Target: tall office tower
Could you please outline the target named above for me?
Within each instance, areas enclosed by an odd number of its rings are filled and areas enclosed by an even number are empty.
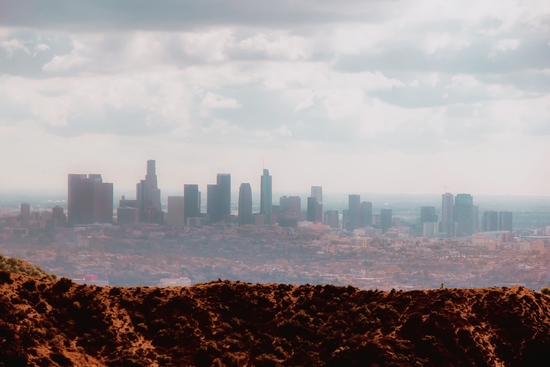
[[[111,223],[113,215],[113,183],[103,183],[100,174],[68,174],[68,221],[70,225],[100,223]]]
[[[472,229],[472,233],[476,233],[479,232],[479,206],[477,205],[473,205],[472,210],[472,223],[473,227]]]
[[[314,197],[320,205],[321,204],[323,203],[322,196],[322,186],[311,186],[311,197]]]
[[[454,207],[454,196],[450,193],[442,194],[442,204],[441,225],[440,231],[446,233],[446,237],[454,237],[454,228],[455,228],[453,215]]]
[[[20,206],[20,227],[23,228],[28,228],[30,224],[31,211],[30,210],[30,204],[26,203],[22,203]]]
[[[216,184],[208,184],[207,187],[207,213],[212,224],[217,223],[222,221],[223,217],[221,210],[221,196],[220,187]]]
[[[67,219],[63,208],[59,206],[56,206],[52,208],[52,216],[54,228],[65,227]]]
[[[323,220],[323,203],[322,190],[322,186],[311,186],[311,197],[314,197],[317,201],[317,203],[316,222],[322,222]]]
[[[513,230],[513,213],[509,211],[500,211],[499,214],[499,230],[502,231],[507,231],[512,232]]]
[[[388,230],[388,229],[392,227],[392,209],[381,209],[381,221],[382,233],[385,234]]]
[[[248,183],[241,183],[239,190],[238,215],[238,221],[239,225],[253,224],[252,194],[251,185]]]
[[[318,205],[320,205],[315,197],[308,197],[307,200],[307,221],[310,222],[316,222],[321,221],[317,218],[318,212]]]
[[[261,187],[260,210],[260,214],[264,214],[265,223],[270,224],[272,221],[272,177],[269,173],[268,169],[263,169],[263,174],[261,177]]]
[[[184,219],[185,225],[188,225],[188,218],[196,218],[200,217],[201,213],[200,207],[200,193],[197,184],[184,184]]]
[[[348,227],[345,229],[351,232],[358,228],[360,228],[361,222],[360,195],[352,195],[354,194],[348,196]]]
[[[436,210],[434,206],[422,206],[420,210],[420,220],[421,224],[429,222],[437,222],[438,220],[436,213]]]
[[[456,223],[456,236],[460,237],[472,235],[473,231],[473,199],[472,195],[468,194],[457,194],[455,198],[454,213],[454,219]]]
[[[360,211],[361,221],[360,226],[361,228],[372,227],[372,202],[368,202],[364,201],[366,202],[361,202],[360,207]]]
[[[288,196],[284,196],[284,195],[279,198],[279,203],[280,213],[283,214],[285,213],[287,206],[287,202]]]
[[[185,225],[184,208],[184,196],[168,196],[167,207],[167,224],[175,226],[181,226]]]
[[[231,175],[229,174],[221,173],[217,175],[217,183],[219,194],[218,192],[219,197],[221,221],[229,222],[229,220],[231,213]]]
[[[325,224],[330,226],[330,228],[334,228],[335,229],[339,228],[339,218],[338,211],[336,210],[329,210],[325,212]]]
[[[347,229],[349,226],[349,212],[347,209],[343,209],[345,210],[342,210],[342,227],[343,229]]]
[[[157,180],[155,160],[147,160],[147,169],[145,179],[140,181],[136,186],[136,196],[138,204],[138,214],[140,222],[157,223],[162,223],[163,219],[163,214],[161,204],[161,195]]]
[[[284,213],[285,215],[294,217],[299,218],[301,213],[301,198],[298,196],[288,196],[286,200],[286,204]]]
[[[499,229],[499,219],[498,212],[490,210],[491,211],[486,211],[483,213],[482,224],[482,230],[483,232],[492,231],[498,231]]]

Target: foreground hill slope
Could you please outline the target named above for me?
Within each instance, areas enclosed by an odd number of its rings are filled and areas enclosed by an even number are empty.
[[[221,281],[184,288],[125,288],[78,285],[67,279],[54,280],[0,271],[0,366],[275,366],[521,366],[546,365],[542,359],[550,347],[550,298],[522,287],[479,289],[446,289],[426,291],[394,292],[360,291],[352,287],[271,285],[257,285],[235,282]]]

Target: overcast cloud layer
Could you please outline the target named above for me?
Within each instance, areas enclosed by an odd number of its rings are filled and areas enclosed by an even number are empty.
[[[145,173],[145,159],[156,159],[161,189],[181,188],[184,183],[214,183],[216,172],[232,172],[234,190],[242,182],[249,182],[258,191],[263,160],[273,175],[275,190],[304,192],[312,185],[323,185],[326,191],[435,193],[446,183],[454,193],[550,195],[550,1],[239,1],[5,1],[0,3],[0,189],[66,188],[66,173],[98,172],[117,188],[131,188]]]

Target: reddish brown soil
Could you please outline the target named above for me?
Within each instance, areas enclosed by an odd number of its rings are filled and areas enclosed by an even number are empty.
[[[0,366],[263,366],[542,366],[550,346],[550,298],[522,287],[479,289],[447,289],[427,291],[394,292],[360,291],[352,287],[317,286],[262,285],[220,281],[186,288],[124,288],[77,285],[66,279],[55,281],[0,271]]]

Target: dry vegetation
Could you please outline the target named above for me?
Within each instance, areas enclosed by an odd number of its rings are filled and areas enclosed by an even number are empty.
[[[16,258],[7,258],[0,254],[0,271],[6,271],[11,273],[22,274],[40,278],[45,277],[48,279],[55,280],[56,276],[52,274],[48,274],[39,267],[31,264],[23,260]]]
[[[550,348],[550,298],[524,288],[458,289],[400,292],[360,291],[353,287],[268,285],[221,281],[184,288],[125,288],[78,285],[65,278],[54,281],[44,276],[40,278],[1,271],[0,280],[0,366],[304,366],[541,366],[539,358]]]

